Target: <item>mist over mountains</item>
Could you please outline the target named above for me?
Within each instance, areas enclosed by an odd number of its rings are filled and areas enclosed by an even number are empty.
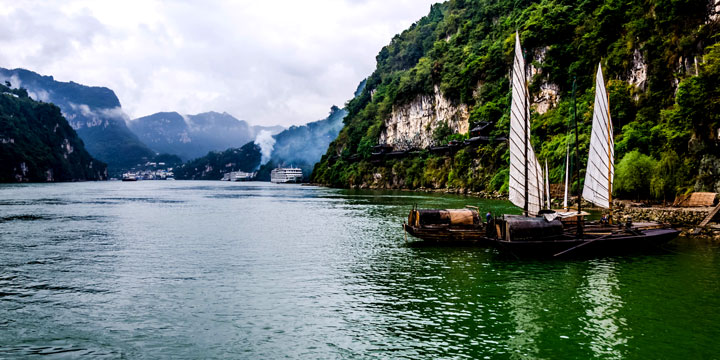
[[[71,126],[83,141],[88,152],[94,157],[108,164],[108,171],[132,166],[144,162],[153,157],[155,153],[142,143],[135,134],[130,131],[126,125],[127,115],[123,112],[120,102],[113,91],[104,87],[92,87],[70,82],[63,82],[57,81],[51,76],[43,76],[34,72],[22,69],[11,69],[0,68],[0,82],[9,81],[13,88],[25,88],[32,99],[57,105]]]
[[[194,115],[182,115],[176,112],[161,112],[129,121],[128,126],[144,143],[156,152],[176,154],[186,161],[206,155],[209,151],[221,151],[230,148],[238,148],[251,141],[262,131],[268,131],[272,134],[276,134],[285,128],[278,126],[251,126],[246,121],[238,119],[227,113],[220,113],[211,111]]]

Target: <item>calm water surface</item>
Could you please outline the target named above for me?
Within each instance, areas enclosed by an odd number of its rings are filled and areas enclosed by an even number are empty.
[[[678,239],[651,255],[556,261],[519,261],[480,247],[435,247],[406,245],[400,225],[413,203],[425,207],[480,206],[481,210],[514,211],[507,202],[401,192],[366,192],[261,183],[143,181],[135,183],[118,182],[0,186],[0,359],[39,355],[48,358],[245,358],[250,359],[313,358],[510,358],[639,358],[719,358],[720,350],[720,250],[717,245],[693,239]]]

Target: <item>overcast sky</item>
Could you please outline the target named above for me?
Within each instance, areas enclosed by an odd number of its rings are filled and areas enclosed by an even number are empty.
[[[110,88],[116,92],[126,113],[135,118],[161,111],[177,111],[186,115],[207,111],[224,111],[253,124],[274,125],[301,124],[326,117],[332,104],[341,106],[351,97],[358,83],[375,69],[375,55],[394,36],[429,12],[430,5],[439,0],[327,0],[223,1],[215,0],[193,1],[32,1],[0,0],[0,67],[28,69],[60,80]]]

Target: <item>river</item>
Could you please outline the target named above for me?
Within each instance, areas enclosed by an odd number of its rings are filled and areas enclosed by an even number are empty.
[[[518,359],[716,358],[720,350],[720,246],[700,240],[680,237],[652,254],[569,260],[517,260],[483,247],[416,246],[405,242],[401,225],[412,205],[443,208],[476,205],[483,211],[518,213],[508,202],[423,193],[339,190],[308,186],[202,181],[143,181],[132,183],[118,182],[0,185],[0,359],[41,355],[45,358],[233,358],[248,359],[423,358]]]

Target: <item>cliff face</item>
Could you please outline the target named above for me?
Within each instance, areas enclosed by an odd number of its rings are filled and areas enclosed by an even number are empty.
[[[378,143],[392,146],[395,150],[422,149],[435,145],[434,133],[442,124],[446,124],[453,133],[467,133],[469,129],[469,119],[468,106],[464,104],[455,105],[440,92],[439,88],[435,86],[433,95],[419,95],[410,103],[394,106],[390,115],[383,123],[383,128],[378,139]]]
[[[103,180],[107,178],[106,164],[92,158],[85,149],[83,143],[55,105],[33,101],[24,89],[13,89],[0,85],[0,182],[41,182],[66,181]]]

